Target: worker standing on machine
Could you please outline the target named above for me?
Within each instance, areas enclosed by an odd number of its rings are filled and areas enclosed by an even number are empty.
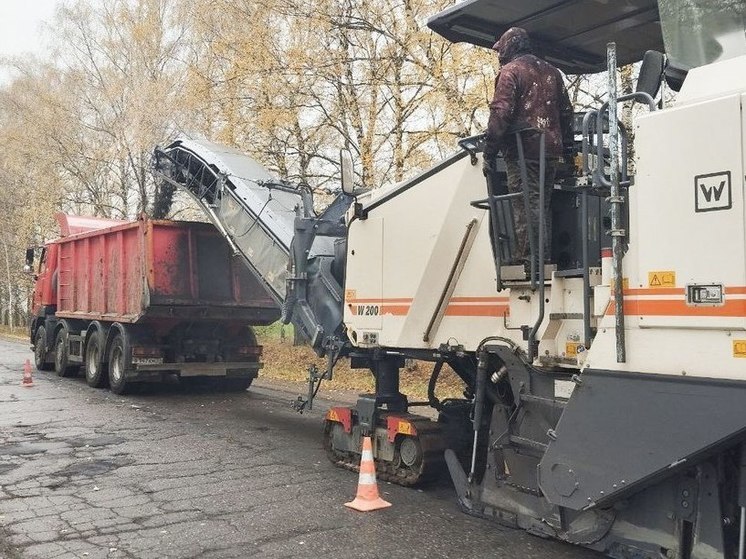
[[[551,251],[551,196],[558,160],[573,149],[572,106],[561,75],[558,69],[533,54],[529,35],[523,28],[514,27],[507,30],[493,46],[499,58],[500,70],[496,78],[494,95],[490,105],[490,113],[485,143],[483,165],[484,173],[490,181],[496,170],[497,151],[502,151],[505,160],[508,192],[522,192],[522,185],[515,131],[527,128],[544,129],[546,154],[544,207],[545,217],[545,257],[548,261]],[[539,133],[522,133],[526,166],[530,208],[534,234],[538,237],[539,209]],[[515,263],[529,264],[530,248],[528,223],[523,199],[519,198],[512,201],[516,241],[513,259]]]

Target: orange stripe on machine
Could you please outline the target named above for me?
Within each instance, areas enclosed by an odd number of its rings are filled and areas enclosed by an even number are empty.
[[[687,305],[686,301],[676,300],[639,300],[635,301],[625,301],[624,308],[626,313],[631,315],[648,316],[683,316],[706,317],[746,317],[746,300],[735,300],[727,301],[722,306],[712,307],[695,307]]]
[[[682,287],[673,287],[669,288],[633,288],[625,289],[624,292],[625,297],[632,296],[644,296],[685,295],[686,289]],[[725,286],[725,295],[746,295],[746,286]]]
[[[447,316],[455,316],[466,317],[470,316],[477,317],[502,317],[509,313],[509,306],[504,304],[488,305],[456,305],[450,304],[447,308],[445,314]]]
[[[746,286],[726,286],[724,290],[725,294],[725,300],[723,304],[718,306],[696,306],[688,304],[685,298],[685,288],[656,288],[624,289],[624,314],[631,316],[660,316],[683,317],[733,317],[737,318],[746,317],[746,299],[739,296],[746,295]],[[605,315],[613,315],[615,311],[615,300],[612,296],[606,309]],[[659,298],[665,295],[669,298]],[[674,298],[670,296],[678,296],[681,298]]]
[[[352,299],[347,299],[345,303],[352,304],[373,304],[392,303],[407,304],[411,304],[413,300],[412,298],[356,298]]]
[[[381,310],[384,315],[388,314],[396,316],[405,316],[409,313],[410,305],[383,305]]]
[[[656,296],[667,295],[684,295],[686,289],[674,287],[672,288],[662,287],[664,288],[632,288],[624,290],[624,296],[645,295],[652,295]]]
[[[659,300],[649,299],[629,300],[625,299],[624,304],[624,314],[631,316],[644,316],[701,317],[746,317],[746,300],[738,299],[727,301],[721,306],[714,306],[710,307],[704,306],[699,307],[691,306],[682,300]],[[607,308],[606,315],[614,315],[614,305],[613,300]]]
[[[509,303],[509,297],[506,297],[453,297],[450,299],[450,303]]]
[[[509,313],[509,297],[455,297],[450,300],[445,312],[445,316],[458,317],[502,317]],[[410,298],[382,298],[378,299],[368,298],[355,298],[346,301],[352,314],[358,316],[379,315],[407,316],[414,300]]]

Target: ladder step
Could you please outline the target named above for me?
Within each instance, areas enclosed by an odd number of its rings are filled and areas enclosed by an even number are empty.
[[[530,283],[529,277],[523,265],[510,265],[508,266],[502,266],[500,269],[501,278],[503,282],[511,282]],[[556,271],[556,265],[545,265],[544,269],[545,283],[546,284],[550,283],[551,279],[552,273]]]
[[[549,313],[549,320],[582,320],[584,317],[583,313]]]
[[[523,265],[512,265],[508,266],[501,266],[500,271],[501,277],[503,281],[520,280],[526,280],[526,273],[525,269]]]

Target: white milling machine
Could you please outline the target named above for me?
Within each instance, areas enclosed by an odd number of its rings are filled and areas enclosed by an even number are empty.
[[[463,509],[471,514],[599,550],[614,558],[743,559],[746,528],[746,125],[746,9],[745,0],[564,0],[467,0],[431,18],[427,25],[447,38],[489,47],[508,26],[527,28],[542,55],[568,73],[589,73],[642,59],[648,49],[668,52],[646,54],[637,92],[627,97],[617,95],[614,72],[610,78],[610,103],[578,119],[583,171],[555,186],[552,265],[531,270],[501,264],[509,254],[512,235],[506,199],[497,185],[487,190],[481,168],[479,139],[463,140],[460,151],[431,170],[400,185],[357,192],[342,224],[338,219],[349,200],[329,219],[298,213],[284,292],[275,296],[286,305],[285,317],[306,333],[320,355],[329,356],[329,371],[311,373],[312,382],[329,377],[339,356],[351,356],[353,365],[373,370],[377,394],[361,396],[356,409],[334,408],[326,416],[326,444],[332,461],[352,469],[357,462],[361,432],[372,432],[379,476],[407,485],[421,481],[445,457]],[[429,403],[441,412],[437,423],[409,413],[410,403],[399,392],[399,372],[406,357],[434,361]],[[627,176],[628,133],[617,121],[617,104],[630,97],[648,108],[634,122],[634,176]],[[464,400],[438,401],[434,388],[443,364],[449,364],[468,385]],[[254,269],[253,250],[242,246],[218,193],[209,199],[209,214]],[[174,143],[165,154],[182,172],[170,172],[174,183],[197,172],[179,157]],[[663,80],[679,91],[674,106],[663,108],[653,100]],[[335,238],[337,250],[319,251],[314,236]]]
[[[463,506],[472,513],[535,532],[590,546],[616,557],[739,558],[738,541],[743,532],[746,474],[743,448],[746,437],[746,222],[744,163],[746,159],[746,5],[742,2],[661,2],[660,17],[674,79],[674,63],[691,68],[671,109],[649,111],[634,122],[635,178],[606,188],[597,170],[587,189],[628,203],[629,224],[610,225],[620,249],[624,303],[618,315],[612,287],[614,265],[598,267],[598,247],[587,274],[553,271],[543,291],[523,278],[509,279],[510,268],[502,267],[502,292],[495,289],[495,262],[490,241],[490,213],[470,204],[485,197],[484,179],[478,162],[464,156],[413,187],[378,189],[357,198],[358,208],[349,226],[344,321],[355,345],[428,350],[456,348],[480,361],[493,394],[488,428],[479,434],[477,465],[464,471],[453,454],[447,461]],[[542,41],[541,29],[565,37],[555,51],[581,40],[567,30],[586,22],[602,5],[592,2],[512,2],[504,20],[497,2],[465,2],[431,20],[430,26],[447,37],[490,45],[494,33],[521,24]],[[645,2],[618,2],[630,17],[627,41],[639,41],[633,48],[611,34],[599,45],[616,38],[627,63],[647,50]],[[535,331],[536,350],[524,334],[543,316]],[[584,230],[592,238],[604,224],[597,219]],[[542,16],[539,4],[554,11]],[[541,43],[551,61],[550,45]],[[624,336],[617,336],[620,317]]]

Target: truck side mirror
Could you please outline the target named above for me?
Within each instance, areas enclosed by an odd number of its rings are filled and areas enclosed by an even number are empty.
[[[26,249],[25,258],[24,273],[30,273],[33,271],[34,257],[34,250],[35,249],[31,248]]]
[[[340,156],[341,180],[342,191],[346,194],[353,195],[354,187],[354,176],[352,155],[348,149],[340,149]]]

